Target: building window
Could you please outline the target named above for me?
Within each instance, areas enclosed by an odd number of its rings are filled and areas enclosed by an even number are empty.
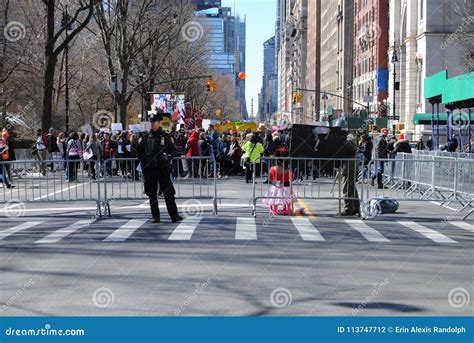
[[[419,5],[420,3],[419,8],[420,20],[423,20],[424,16],[424,0],[419,0]]]

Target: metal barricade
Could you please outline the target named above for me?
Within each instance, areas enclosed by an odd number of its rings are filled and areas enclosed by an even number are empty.
[[[318,158],[267,157],[261,157],[253,161],[252,168],[253,175],[252,202],[252,212],[253,216],[257,217],[257,204],[259,200],[264,201],[269,208],[273,202],[268,200],[282,200],[287,202],[290,207],[290,211],[294,211],[294,202],[300,199],[325,200],[333,200],[338,201],[338,214],[340,215],[342,211],[342,200],[349,200],[363,202],[362,193],[359,192],[352,196],[343,196],[344,186],[342,181],[344,173],[348,180],[354,183],[354,189],[357,189],[356,184],[358,179],[359,171],[363,170],[363,162],[358,158],[342,158],[338,159]],[[292,173],[286,185],[278,183],[276,191],[268,180],[268,175],[271,168],[278,165],[279,171],[283,176],[288,171]]]
[[[96,203],[96,216],[101,218],[102,214],[101,204],[103,200],[99,183],[92,176],[92,169],[98,162],[94,160],[84,161],[80,159],[75,160],[72,159],[68,160],[28,160],[8,161],[0,162],[0,202],[4,203],[5,209],[9,204],[38,203],[80,201]]]
[[[372,199],[387,197],[399,201],[429,201],[438,203],[444,207],[454,203],[459,206],[458,210],[462,212],[473,208],[474,196],[474,160],[460,158],[440,156],[429,154],[417,154],[418,156],[410,154],[398,153],[395,159],[374,159],[369,164],[369,169],[373,176],[377,171],[376,164],[384,163],[384,174],[394,171],[392,177],[387,179],[382,188],[374,187],[367,185],[363,187],[364,197],[367,201],[364,206],[366,211],[369,215],[371,210],[369,205]],[[473,212],[472,210],[463,218],[465,219]],[[395,166],[391,169],[385,166]]]
[[[177,157],[172,160],[170,171],[176,193],[175,194],[176,199],[187,200],[193,199],[200,200],[212,200],[213,215],[217,215],[218,211],[217,204],[218,199],[217,192],[217,167],[215,159],[208,157]],[[104,160],[101,164],[101,172],[103,176],[101,183],[103,189],[105,208],[105,214],[111,216],[110,204],[114,201],[129,200],[147,200],[148,198],[145,192],[142,172],[140,162],[135,158],[113,158]],[[187,172],[186,176],[182,175]]]

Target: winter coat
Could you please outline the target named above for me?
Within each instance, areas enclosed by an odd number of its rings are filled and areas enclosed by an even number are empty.
[[[195,157],[200,156],[199,145],[199,133],[196,131],[191,134],[191,135],[188,139],[186,145],[185,151],[186,157]]]

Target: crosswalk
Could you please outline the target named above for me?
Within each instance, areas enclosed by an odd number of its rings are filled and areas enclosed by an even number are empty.
[[[11,227],[0,228],[0,244],[7,244],[18,241],[25,241],[40,245],[56,244],[62,242],[72,242],[82,236],[89,237],[90,232],[95,232],[91,240],[109,243],[120,243],[134,241],[160,231],[160,240],[180,242],[192,241],[198,238],[204,241],[207,234],[215,242],[216,236],[221,239],[240,241],[255,241],[281,238],[299,241],[319,243],[332,242],[342,242],[355,239],[361,242],[366,242],[382,244],[390,244],[396,241],[408,241],[416,239],[430,243],[449,245],[474,241],[474,227],[473,223],[456,221],[445,223],[422,223],[404,220],[387,222],[379,221],[365,221],[357,219],[351,219],[326,221],[304,217],[283,218],[271,223],[251,217],[220,218],[212,217],[190,217],[178,224],[165,223],[153,224],[147,219],[121,219],[100,221],[80,220],[70,223],[56,223],[52,221],[37,220],[20,223],[11,223]]]

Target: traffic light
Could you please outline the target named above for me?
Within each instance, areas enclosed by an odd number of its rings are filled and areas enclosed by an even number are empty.
[[[212,80],[211,79],[207,81],[206,88],[208,92],[215,92],[217,91],[217,87],[216,83]]]
[[[293,95],[293,104],[296,104],[301,102],[302,98],[301,94],[297,92],[294,92]]]

